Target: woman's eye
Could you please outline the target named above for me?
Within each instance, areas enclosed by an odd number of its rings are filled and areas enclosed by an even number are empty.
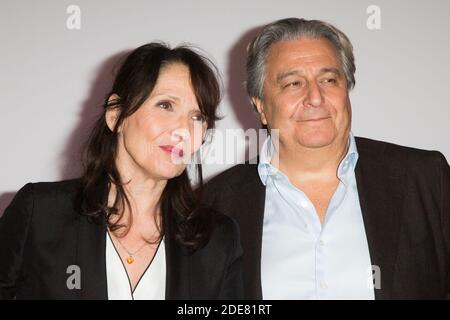
[[[156,105],[160,108],[163,109],[171,109],[172,107],[171,103],[169,102],[160,102]]]
[[[199,114],[195,115],[191,118],[195,121],[205,122],[203,121],[205,121],[205,117],[203,115]]]

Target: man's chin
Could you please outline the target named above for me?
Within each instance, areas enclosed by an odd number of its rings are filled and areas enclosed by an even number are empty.
[[[311,137],[300,137],[297,141],[298,144],[305,148],[316,149],[318,149],[326,147],[332,144],[334,140],[334,137],[328,136],[316,136],[318,135]]]

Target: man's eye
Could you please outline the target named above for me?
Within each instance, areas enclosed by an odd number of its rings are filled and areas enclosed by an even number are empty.
[[[337,83],[337,80],[334,78],[327,78],[329,79],[325,79],[324,82],[326,83],[333,84]]]
[[[299,81],[295,81],[288,83],[285,87],[285,88],[292,87],[297,87],[301,85],[301,82]]]

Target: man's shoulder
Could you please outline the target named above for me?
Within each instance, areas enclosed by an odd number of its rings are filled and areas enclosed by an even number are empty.
[[[381,157],[387,161],[392,161],[396,162],[399,161],[404,164],[415,165],[419,165],[430,164],[445,161],[445,158],[441,152],[433,150],[427,150],[401,145],[389,142],[382,141],[361,137],[355,137],[356,144],[358,149],[358,153],[363,157],[377,158]]]

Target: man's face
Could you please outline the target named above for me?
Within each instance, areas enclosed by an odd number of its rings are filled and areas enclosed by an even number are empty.
[[[347,83],[337,52],[329,41],[325,39],[316,39],[302,38],[295,40],[280,41],[272,45],[269,51],[266,63],[266,76],[264,84],[264,96],[263,101],[255,97],[253,100],[259,112],[262,123],[267,125],[269,129],[279,129],[280,150],[296,150],[306,148],[313,149],[346,144],[350,128],[351,118],[351,106],[348,94]]]

